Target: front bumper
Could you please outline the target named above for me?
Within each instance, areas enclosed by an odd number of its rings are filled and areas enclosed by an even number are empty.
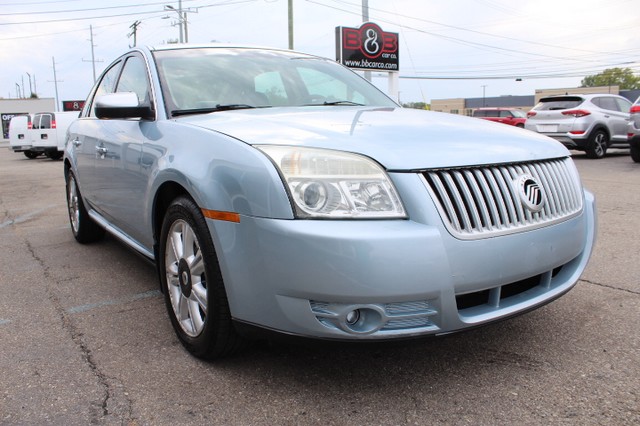
[[[208,224],[216,246],[232,314],[235,320],[288,334],[325,339],[352,340],[376,340],[449,333],[495,321],[534,309],[562,295],[574,286],[586,266],[594,244],[596,226],[595,199],[586,191],[584,208],[581,214],[564,222],[531,231],[471,241],[457,240],[449,234],[440,220],[434,220],[434,205],[411,206],[413,220],[363,221],[278,220],[243,216],[239,224],[208,220]]]

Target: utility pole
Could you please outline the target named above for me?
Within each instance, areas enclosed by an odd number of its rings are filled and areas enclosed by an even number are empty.
[[[363,23],[365,23],[369,21],[369,13],[368,0],[362,0],[362,19]],[[364,71],[364,78],[370,82],[371,82],[372,78],[372,74],[371,71]]]
[[[53,80],[55,88],[55,104],[56,102],[55,108],[55,112],[59,111],[59,102],[58,91],[58,87],[57,83],[60,82],[64,82],[60,80],[57,80],[56,69],[55,59],[56,58],[52,57],[53,69],[54,80]]]
[[[294,35],[293,33],[294,29],[293,20],[293,0],[288,0],[288,46],[289,50],[293,50],[294,48]]]
[[[90,61],[82,59],[83,62],[90,62],[92,63],[93,71],[93,78],[94,84],[96,81],[96,72],[95,63],[98,62],[102,62],[102,60],[97,60],[95,59],[94,48],[95,47],[93,39],[93,34],[92,25],[90,25],[90,40],[89,40],[91,44],[91,59]]]
[[[131,37],[133,34],[133,47],[136,47],[137,43],[137,29],[141,22],[137,20],[128,28],[130,28],[133,30],[126,36]]]

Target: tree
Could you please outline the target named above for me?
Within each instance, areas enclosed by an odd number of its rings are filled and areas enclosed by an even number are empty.
[[[611,68],[605,70],[601,73],[585,77],[581,83],[581,87],[612,86],[618,86],[622,89],[629,90],[640,89],[640,76],[634,75],[633,69],[627,68]]]
[[[402,106],[406,108],[423,109],[429,110],[430,109],[430,105],[423,102],[409,102],[407,103],[402,103]]]

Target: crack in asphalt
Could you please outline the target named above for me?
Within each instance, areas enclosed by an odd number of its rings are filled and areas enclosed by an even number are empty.
[[[42,213],[51,209],[56,205],[50,205],[43,208],[22,215],[15,218],[11,218],[9,211],[5,212],[5,217],[9,219],[0,222],[0,229],[9,226],[27,221]]]
[[[83,333],[79,332],[71,320],[70,315],[63,307],[58,296],[53,290],[50,285],[46,285],[45,288],[49,299],[52,303],[61,320],[63,329],[68,332],[72,340],[77,346],[80,351],[82,358],[96,378],[104,393],[103,400],[90,404],[102,412],[98,413],[92,409],[90,413],[92,424],[101,423],[105,417],[109,416],[109,401],[113,396],[112,386],[109,382],[109,377],[102,372],[98,364],[95,360],[87,344],[83,339]],[[29,240],[25,240],[26,247],[35,261],[41,266],[44,275],[48,282],[59,282],[49,273],[49,267],[36,253]],[[127,405],[128,419],[125,423],[129,423],[133,421],[132,402],[127,396],[127,392],[123,392],[125,396]]]
[[[596,286],[625,292],[630,293],[636,295],[640,295],[640,291],[632,290],[614,286],[595,282],[589,280],[581,279],[582,282]]]

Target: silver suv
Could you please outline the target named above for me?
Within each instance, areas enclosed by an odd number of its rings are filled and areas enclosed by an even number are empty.
[[[607,149],[611,147],[622,148],[628,148],[627,131],[631,102],[621,96],[605,94],[592,94],[588,95],[567,95],[542,98],[536,106],[528,112],[525,128],[554,138],[570,149],[585,151],[589,158],[601,158],[605,156]]]

